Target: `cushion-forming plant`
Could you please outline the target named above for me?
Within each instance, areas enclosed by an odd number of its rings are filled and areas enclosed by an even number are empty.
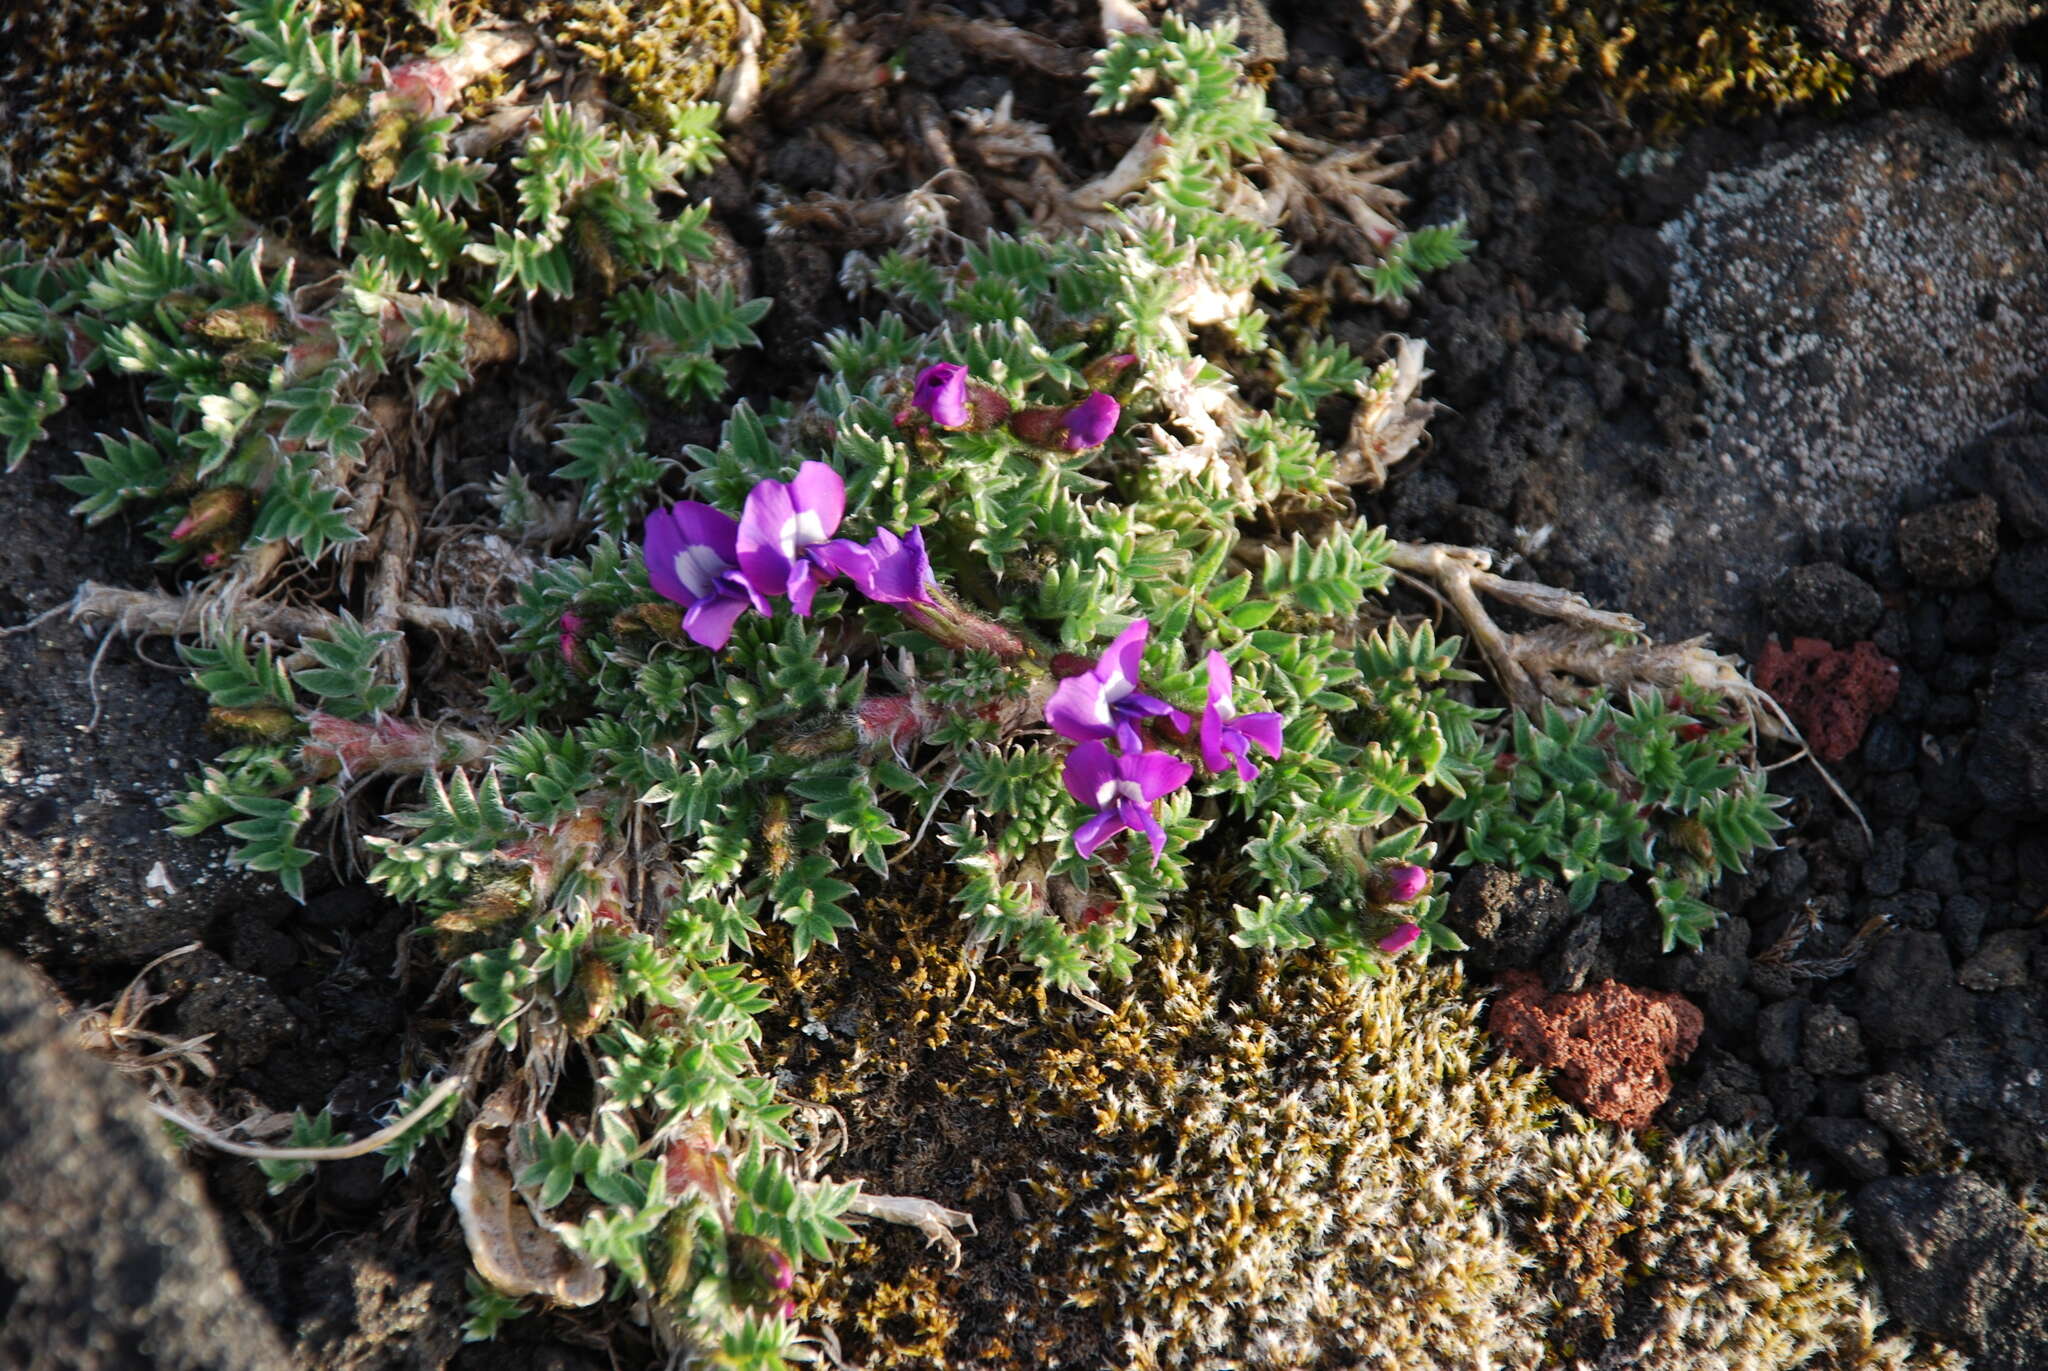
[[[1427,421],[1421,346],[1400,341],[1377,365],[1320,336],[1274,341],[1258,293],[1283,289],[1294,172],[1226,30],[1164,24],[1115,38],[1091,70],[1097,111],[1152,115],[1126,163],[1088,191],[1035,190],[1064,231],[919,236],[860,272],[893,306],[818,344],[824,374],[799,403],[734,404],[716,446],[656,451],[654,419],[725,393],[724,352],[747,346],[767,306],[719,278],[706,208],[681,204],[680,181],[716,156],[715,107],[667,106],[660,138],[551,97],[457,113],[471,82],[547,57],[524,30],[477,27],[386,71],[302,0],[261,0],[234,16],[244,72],[163,121],[192,164],[165,185],[176,212],[91,261],[43,260],[0,246],[0,438],[17,464],[58,409],[96,374],[142,382],[147,430],[105,434],[66,481],[88,520],[137,512],[191,584],[181,596],[86,586],[73,609],[133,631],[204,632],[184,649],[228,747],[172,812],[181,833],[223,826],[239,860],[303,897],[317,824],[350,820],[350,797],[371,777],[416,779],[415,799],[362,839],[371,881],[416,910],[458,978],[477,1037],[449,1067],[475,1101],[453,1192],[478,1269],[471,1332],[483,1337],[527,1302],[636,1301],[659,1338],[746,1366],[779,1366],[798,1342],[782,1291],[849,1233],[848,1210],[915,1221],[940,1237],[965,1217],[818,1176],[815,1117],[782,1098],[752,1059],[766,997],[746,966],[771,923],[798,960],[856,927],[863,904],[904,868],[944,862],[970,954],[1005,948],[1078,997],[1132,973],[1134,937],[1186,900],[1223,901],[1244,949],[1326,948],[1352,975],[1448,948],[1439,853],[1553,875],[1582,906],[1602,882],[1649,877],[1670,947],[1717,917],[1699,896],[1780,826],[1758,768],[1754,692],[1698,644],[1649,645],[1628,618],[1492,574],[1483,553],[1399,544],[1357,515],[1344,483],[1405,456]],[[504,527],[481,556],[517,597],[484,603],[420,569],[421,432],[476,400],[519,357],[549,356],[572,414],[557,438],[572,505],[508,470],[490,493]],[[304,221],[282,237],[251,224],[210,166],[254,137],[277,137],[308,178]],[[1434,583],[1466,625],[1513,710],[1477,705],[1459,641],[1380,602],[1398,572]],[[487,680],[415,682],[406,636],[435,632],[499,657]],[[1361,269],[1383,295],[1470,247],[1451,229]],[[394,1167],[457,1111],[422,1081],[395,1108]],[[1482,595],[1553,621],[1538,634],[1503,633]],[[311,568],[324,609],[281,597],[284,568]],[[573,1110],[553,1095],[572,1060],[594,1084]],[[583,536],[580,551],[537,564],[519,548]],[[330,1144],[326,1115],[300,1119],[295,1144]],[[280,1186],[305,1170],[284,1153],[266,1163]]]

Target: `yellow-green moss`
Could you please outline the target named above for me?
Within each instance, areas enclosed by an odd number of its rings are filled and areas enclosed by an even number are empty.
[[[231,42],[222,5],[201,0],[53,0],[16,7],[0,23],[0,239],[23,238],[33,250],[72,251],[101,242],[110,223],[126,227],[166,210],[160,187],[167,139],[145,123],[170,102],[197,99],[222,65]]]
[[[530,0],[523,6],[525,21],[549,32],[588,61],[611,85],[613,98],[657,132],[669,131],[675,107],[708,98],[738,53],[739,29],[733,0]],[[766,28],[757,57],[767,80],[795,53],[810,20],[810,0],[743,0],[746,7]]]
[[[0,20],[0,239],[23,239],[34,251],[89,252],[106,243],[110,227],[129,229],[167,212],[162,179],[188,167],[166,153],[170,139],[147,122],[171,104],[196,100],[232,66],[231,6],[215,0],[53,0],[16,8]],[[708,97],[736,53],[737,26],[730,0],[455,0],[447,15],[458,29],[492,17],[533,26],[604,76],[612,99],[658,132],[669,131],[674,104]],[[358,36],[367,55],[392,62],[423,52],[435,39],[404,0],[328,0],[322,11],[336,25]],[[767,29],[759,59],[769,74],[796,51],[810,17],[807,0],[745,0]],[[287,206],[266,204],[279,154],[268,144],[233,158],[227,177],[258,220]],[[471,104],[502,89],[503,78],[492,78],[471,92]]]
[[[1565,113],[1619,119],[1662,132],[1717,118],[1743,117],[1844,101],[1855,73],[1844,60],[1804,41],[1795,26],[1749,0],[1425,0],[1419,7],[1421,35],[1411,59],[1419,80],[1450,90],[1497,118],[1510,119]],[[1385,7],[1383,0],[1363,0],[1368,28]]]
[[[981,1226],[956,1274],[912,1235],[878,1232],[804,1285],[807,1316],[833,1326],[851,1360],[873,1368],[943,1367],[1568,1367],[1613,1341],[1650,1367],[1937,1367],[1944,1356],[1882,1338],[1838,1210],[1744,1134],[1705,1130],[1672,1142],[1645,1142],[1561,1109],[1536,1074],[1492,1052],[1456,969],[1404,965],[1382,981],[1353,983],[1319,957],[1273,958],[1231,948],[1223,920],[1198,914],[1147,939],[1134,984],[1104,996],[1108,1015],[1036,991],[1036,978],[990,960],[970,974],[937,882],[909,897],[872,902],[861,946],[812,958],[776,992],[790,1014],[775,1042],[799,1094],[843,1111],[853,1143],[845,1173],[974,1212]]]

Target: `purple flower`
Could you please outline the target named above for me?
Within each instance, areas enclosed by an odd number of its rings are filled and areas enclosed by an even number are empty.
[[[1114,397],[1102,392],[1092,392],[1081,401],[1068,408],[1034,408],[1017,411],[1009,416],[1009,426],[1014,436],[1040,447],[1078,452],[1100,446],[1114,432],[1122,408]]]
[[[764,479],[749,493],[738,527],[736,550],[738,564],[753,588],[764,595],[787,594],[797,615],[808,615],[817,587],[837,573],[825,548],[842,519],[846,492],[840,474],[822,462],[806,461],[790,483]]]
[[[1045,720],[1063,737],[1082,743],[1116,736],[1125,753],[1137,753],[1141,749],[1136,727],[1147,718],[1165,715],[1184,733],[1190,723],[1187,715],[1158,698],[1137,689],[1139,671],[1150,621],[1139,619],[1118,636],[1089,671],[1062,680],[1045,706]]]
[[[815,555],[837,573],[847,576],[864,596],[879,603],[899,605],[933,603],[933,575],[920,528],[913,528],[906,539],[884,528],[866,545],[847,539],[834,539]]]
[[[1135,752],[1114,756],[1103,741],[1089,741],[1074,748],[1067,757],[1063,776],[1067,789],[1078,801],[1099,811],[1074,832],[1076,848],[1083,857],[1090,857],[1103,842],[1126,829],[1145,833],[1151,844],[1155,863],[1163,852],[1166,836],[1151,809],[1157,800],[1182,786],[1194,772],[1191,764],[1162,752]]]
[[[692,640],[715,651],[725,648],[735,623],[750,604],[764,616],[773,611],[767,600],[738,568],[735,553],[740,526],[728,515],[702,502],[684,501],[669,509],[650,511],[643,528],[643,554],[650,582],[657,593],[685,608],[681,626]]]
[[[917,376],[911,404],[926,414],[935,425],[949,429],[965,427],[969,422],[967,368],[960,364],[942,363],[928,366]]]
[[[1403,923],[1379,940],[1377,945],[1381,951],[1391,954],[1396,954],[1415,942],[1421,933],[1420,927],[1413,923]]]
[[[1239,716],[1233,703],[1234,687],[1232,669],[1222,652],[1213,650],[1207,656],[1208,696],[1200,727],[1200,743],[1204,762],[1212,772],[1222,772],[1233,760],[1239,777],[1248,783],[1259,773],[1248,757],[1253,744],[1275,757],[1281,750],[1283,716],[1272,711]]]
[[[582,617],[571,612],[564,612],[560,617],[559,624],[560,628],[558,643],[564,662],[572,667],[576,664],[579,640],[584,628],[584,621]]]
[[[1427,892],[1430,882],[1430,873],[1422,866],[1411,864],[1399,864],[1381,870],[1377,875],[1373,892],[1377,903],[1385,905],[1410,904]]]
[[[1100,392],[1092,392],[1066,413],[1064,446],[1071,451],[1083,451],[1102,445],[1113,432],[1120,416],[1120,405],[1113,396]]]

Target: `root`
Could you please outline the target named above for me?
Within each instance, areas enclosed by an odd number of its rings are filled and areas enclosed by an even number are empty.
[[[344,1160],[373,1153],[428,1117],[465,1083],[462,1075],[453,1075],[440,1082],[415,1108],[378,1131],[353,1142],[322,1147],[270,1147],[236,1142],[176,1109],[152,1100],[151,1110],[205,1144],[228,1154],[251,1159],[314,1162]]]
[[[88,580],[64,609],[74,622],[108,624],[121,634],[181,636],[220,632],[232,622],[235,626],[282,640],[329,636],[340,622],[338,616],[317,608],[260,602],[224,608],[220,593],[183,596],[109,586]],[[400,600],[393,609],[396,619],[410,625],[479,638],[493,637],[503,629],[494,611],[452,609]]]
[[[1424,581],[1455,610],[1513,705],[1524,714],[1537,715],[1546,701],[1572,711],[1581,707],[1587,685],[1621,696],[1644,684],[1662,689],[1688,684],[1732,699],[1749,714],[1754,734],[1799,748],[1793,759],[1810,759],[1826,785],[1869,835],[1871,827],[1860,808],[1808,748],[1799,730],[1777,701],[1743,675],[1738,659],[1711,650],[1704,635],[1672,644],[1655,644],[1644,635],[1642,623],[1631,615],[1597,609],[1576,593],[1494,574],[1487,551],[1450,545],[1391,543],[1386,561],[1398,572]],[[1481,600],[1481,593],[1554,622],[1527,634],[1511,634],[1497,626]]]

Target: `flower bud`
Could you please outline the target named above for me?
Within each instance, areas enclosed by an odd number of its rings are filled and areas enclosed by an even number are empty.
[[[579,1041],[589,1038],[602,1026],[611,1013],[617,998],[617,979],[612,967],[600,957],[585,957],[580,961],[565,1010],[565,1025],[573,1038]]]
[[[558,646],[564,662],[573,670],[577,667],[580,637],[585,627],[584,618],[572,612],[565,612],[560,616]]]
[[[1029,654],[1025,643],[1006,627],[973,613],[943,590],[933,587],[929,603],[909,602],[896,607],[908,622],[937,641],[957,651],[985,650],[1011,662]]]
[[[238,544],[248,525],[250,506],[249,492],[241,486],[221,486],[200,491],[191,499],[184,517],[174,526],[169,535],[173,542],[190,543],[212,540],[229,541]]]
[[[1421,931],[1420,927],[1413,923],[1403,923],[1378,940],[1377,946],[1381,951],[1391,955],[1399,953],[1415,942],[1420,937]]]
[[[1681,848],[1701,864],[1710,865],[1714,862],[1715,846],[1711,832],[1697,818],[1687,817],[1679,819],[1673,826],[1673,834]]]
[[[1412,864],[1397,864],[1381,869],[1373,878],[1370,891],[1374,903],[1380,905],[1402,905],[1411,903],[1426,893],[1430,883],[1430,874],[1426,868]]]
[[[855,725],[858,742],[863,752],[875,752],[885,745],[900,759],[911,744],[923,737],[928,728],[924,713],[911,697],[899,695],[871,695],[863,698],[855,710]]]
[[[1092,390],[1105,391],[1120,397],[1139,374],[1135,369],[1138,359],[1135,353],[1120,353],[1094,359],[1083,370],[1083,378]]]
[[[793,1287],[795,1277],[794,1268],[788,1256],[771,1240],[751,1234],[733,1234],[728,1237],[727,1253],[730,1278],[744,1300],[750,1303],[780,1305],[780,1297]]]
[[[1008,400],[994,389],[971,380],[964,365],[940,362],[927,367],[917,377],[910,406],[895,416],[899,428],[917,424],[920,416],[941,429],[983,431],[1000,425],[1011,415]]]

